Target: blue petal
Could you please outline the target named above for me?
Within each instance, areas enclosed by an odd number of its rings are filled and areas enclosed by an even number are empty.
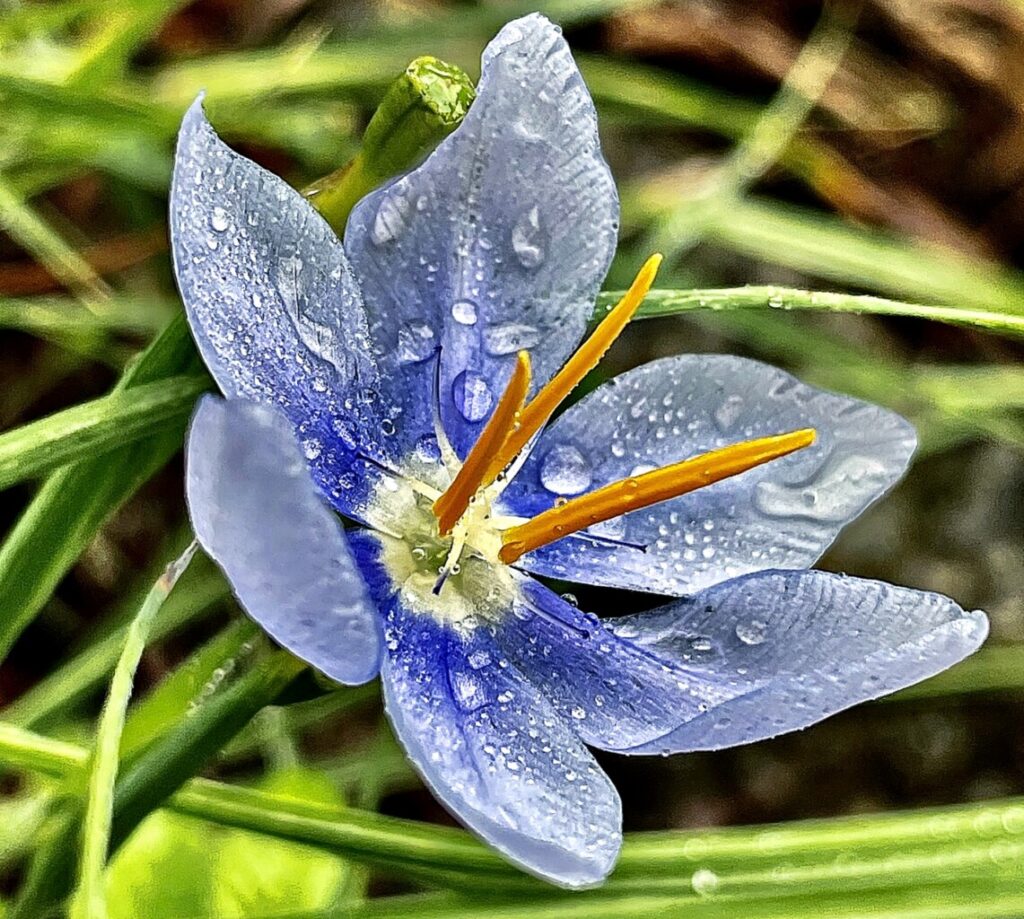
[[[379,618],[350,550],[338,518],[320,501],[287,419],[275,409],[247,401],[205,397],[192,420],[187,449],[187,496],[194,529],[203,548],[222,567],[243,607],[276,641],[333,679],[346,684],[359,684],[372,678],[379,669],[381,649]]]
[[[987,637],[988,621],[983,612],[967,613],[946,596],[818,571],[764,572],[721,584],[656,610],[614,621],[616,633],[660,656],[666,663],[704,681],[709,699],[707,711],[659,739],[636,746],[630,753],[661,753],[716,749],[756,741],[811,725],[850,706],[893,692],[941,672],[975,651]]]
[[[428,430],[433,362],[423,360],[436,345],[442,348],[440,401],[446,429],[460,454],[468,450],[496,402],[520,347],[530,350],[536,386],[559,368],[581,337],[615,247],[619,206],[613,180],[601,153],[593,104],[559,29],[537,14],[507,24],[485,51],[477,97],[463,123],[420,168],[369,195],[353,210],[345,236],[346,249],[363,288],[374,337],[385,352],[389,374],[400,375],[407,417],[417,417],[420,429]]]
[[[679,596],[752,571],[810,566],[844,526],[895,483],[905,471],[916,443],[913,428],[900,416],[872,404],[808,387],[777,368],[742,358],[718,355],[688,355],[658,360],[615,378],[566,411],[543,434],[531,456],[504,496],[507,511],[527,517],[549,507],[561,495],[577,494],[641,472],[746,439],[812,426],[818,433],[816,444],[736,477],[606,523],[525,556],[519,564],[527,570],[559,578]]]
[[[337,237],[319,215],[289,185],[223,145],[209,124],[198,98],[185,116],[179,136],[170,206],[170,219],[175,271],[194,336],[205,361],[225,395],[280,406],[294,426],[319,486],[339,510],[360,517],[367,490],[378,469],[358,456],[388,461],[394,453],[381,431],[401,425],[393,407],[382,400],[359,291]]]
[[[451,812],[512,862],[531,873],[565,887],[576,888],[598,884],[612,869],[621,844],[621,805],[616,791],[565,719],[555,711],[544,696],[503,653],[486,624],[447,626],[406,606],[406,597],[390,594],[386,578],[372,560],[372,541],[363,535],[353,543],[361,564],[366,565],[377,601],[386,612],[386,650],[381,673],[386,709],[397,735],[424,781]]]
[[[578,736],[589,745],[609,750],[625,750],[655,740],[683,723],[699,716],[708,706],[709,690],[705,679],[669,665],[650,650],[614,633],[611,624],[584,613],[529,576],[521,576],[522,601],[513,614],[494,626],[494,634],[503,656],[540,688],[558,713],[569,720]]]

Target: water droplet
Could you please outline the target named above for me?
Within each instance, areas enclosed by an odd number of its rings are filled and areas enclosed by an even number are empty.
[[[715,892],[718,888],[720,883],[718,875],[710,869],[702,868],[694,872],[691,878],[691,886],[695,894],[699,896],[709,896]]]
[[[458,374],[452,382],[452,398],[457,409],[466,420],[472,422],[478,422],[484,419],[490,411],[494,401],[493,395],[487,382],[480,374],[472,370],[465,370]]]
[[[405,231],[406,225],[411,209],[410,202],[403,183],[399,181],[381,198],[371,231],[371,238],[375,245],[382,245],[397,239]]]
[[[846,455],[831,458],[809,482],[805,476],[797,485],[773,481],[759,482],[754,493],[754,505],[768,516],[805,519],[833,523],[840,523],[855,516],[889,483],[887,465],[868,456]]]
[[[762,643],[765,639],[767,631],[767,623],[761,620],[754,619],[746,623],[738,623],[735,627],[735,633],[738,639],[745,644],[750,645],[757,645]]]
[[[534,347],[540,341],[540,331],[533,326],[511,322],[488,326],[483,333],[483,339],[485,350],[493,356],[501,356]]]
[[[418,457],[424,460],[432,462],[438,462],[441,458],[441,452],[437,438],[433,435],[425,435],[418,440],[416,444],[415,451]]]
[[[386,436],[390,436],[394,434],[396,430],[396,427],[394,423],[391,419],[385,419],[381,421],[381,430]]]
[[[469,654],[468,659],[469,666],[474,670],[478,670],[482,669],[490,664],[492,660],[490,654],[485,650],[478,649]]]
[[[322,454],[322,444],[317,438],[308,438],[303,441],[302,444],[304,454],[308,460],[315,460]]]
[[[418,363],[428,359],[434,353],[435,343],[435,335],[432,328],[424,322],[415,320],[403,324],[399,329],[397,351],[398,359],[404,363]]]
[[[695,636],[687,640],[691,649],[698,652],[707,652],[713,650],[713,643],[707,636]]]
[[[477,321],[477,305],[472,300],[466,299],[459,299],[452,304],[451,311],[452,316],[455,321],[463,325],[470,326],[475,325]]]
[[[224,208],[218,206],[213,208],[210,220],[211,227],[218,232],[224,232],[229,228],[230,222],[227,213]]]
[[[589,487],[592,479],[591,465],[576,447],[566,444],[554,446],[544,457],[540,471],[540,481],[548,491],[558,495],[569,496],[581,494]]]
[[[486,692],[479,679],[473,673],[462,671],[455,671],[450,675],[455,698],[459,706],[465,711],[472,711],[486,704],[488,700]]]
[[[525,267],[530,269],[535,268],[542,264],[545,257],[546,235],[541,225],[538,206],[534,206],[527,212],[522,215],[513,228],[511,235],[512,247],[520,263]]]
[[[722,433],[729,433],[737,423],[744,408],[744,402],[741,396],[734,394],[727,397],[723,403],[715,410],[714,415],[715,422]]]
[[[570,712],[572,718],[576,720],[585,720],[587,716],[586,710],[580,706],[574,706]]]
[[[624,517],[620,516],[594,524],[588,527],[585,532],[594,536],[600,539],[613,540],[619,541],[625,538],[627,525]]]

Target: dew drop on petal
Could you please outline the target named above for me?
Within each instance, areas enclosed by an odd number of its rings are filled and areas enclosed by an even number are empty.
[[[411,208],[410,202],[402,182],[398,182],[381,198],[371,231],[371,239],[375,245],[383,245],[396,239],[404,233]]]
[[[466,299],[458,299],[452,304],[451,311],[453,319],[460,324],[468,326],[476,325],[477,319],[477,305],[472,300]]]
[[[478,649],[470,653],[467,658],[470,667],[474,670],[479,670],[488,666],[492,660],[490,654],[485,650]]]
[[[738,639],[745,644],[750,645],[756,645],[760,644],[765,640],[767,629],[767,623],[761,620],[754,619],[749,622],[739,623],[735,626],[735,632]]]
[[[514,353],[520,350],[527,350],[535,346],[540,341],[540,333],[538,329],[526,324],[509,322],[489,326],[484,330],[483,339],[485,350],[493,356],[500,356]]]
[[[588,488],[592,480],[592,470],[588,461],[576,447],[566,444],[554,446],[545,456],[540,469],[540,479],[543,486],[549,491],[557,495],[570,496],[581,494]]]
[[[522,215],[513,228],[511,235],[511,239],[513,250],[520,263],[524,267],[532,269],[542,265],[546,255],[546,235],[541,225],[538,206],[534,206],[527,212]]]
[[[397,357],[402,363],[419,363],[431,357],[435,349],[435,335],[433,329],[423,321],[410,321],[400,326],[398,334]]]
[[[734,394],[727,397],[724,401],[714,412],[715,422],[721,432],[727,433],[731,432],[742,414],[744,406],[743,397]]]
[[[218,232],[223,232],[227,230],[230,224],[227,213],[224,208],[218,206],[213,208],[210,220],[211,227]]]
[[[478,373],[472,370],[466,370],[459,373],[452,382],[452,396],[455,406],[466,421],[477,422],[483,420],[489,413],[493,404],[494,398],[487,381]]]
[[[417,441],[415,449],[416,455],[420,458],[427,461],[434,462],[440,461],[441,457],[441,452],[437,438],[433,435],[428,434],[422,437]]]

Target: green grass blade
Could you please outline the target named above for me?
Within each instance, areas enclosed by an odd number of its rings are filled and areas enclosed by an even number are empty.
[[[206,697],[222,689],[222,682],[229,678],[251,650],[259,633],[258,627],[248,618],[238,618],[231,622],[200,647],[169,674],[133,708],[123,731],[121,749],[123,758],[130,758],[150,744],[170,727],[191,717],[194,710],[205,703]]]
[[[188,417],[198,396],[212,386],[210,379],[204,375],[171,378],[118,391],[96,400],[79,404],[0,435],[0,489],[85,458],[100,458],[126,445],[156,434]]]
[[[775,310],[846,313],[924,319],[994,332],[1016,337],[1024,337],[1024,310],[1018,315],[966,306],[938,305],[911,303],[873,296],[804,290],[764,285],[733,288],[677,290],[655,289],[650,291],[636,314],[637,318],[655,318],[686,314],[696,311]],[[601,292],[597,300],[595,319],[604,315],[622,297],[622,292]]]
[[[116,665],[108,696],[98,723],[87,793],[83,828],[78,894],[87,919],[107,919],[104,875],[113,816],[114,792],[118,768],[121,738],[136,671],[149,636],[150,627],[159,609],[190,562],[196,550],[196,544],[192,543],[181,556],[170,564],[149,593],[128,630],[123,649]]]
[[[0,661],[6,656],[17,637],[42,608],[54,590],[109,514],[170,459],[182,443],[185,419],[160,434],[97,459],[84,460],[56,472],[47,479],[0,548]],[[197,371],[198,359],[181,313],[126,372],[118,388],[128,388],[167,377]]]
[[[46,723],[67,711],[96,689],[112,671],[123,646],[130,618],[116,612],[111,618],[116,624],[64,662],[50,674],[0,711],[0,717],[13,724],[28,728]],[[217,568],[204,555],[194,560],[175,590],[161,608],[151,627],[151,641],[158,641],[195,622],[229,597],[230,589]],[[132,594],[127,612],[135,613],[156,576],[155,572],[146,578],[146,588],[140,595]]]
[[[709,872],[715,876],[714,891],[752,894],[778,890],[885,889],[895,885],[983,877],[994,869],[1019,872],[1024,862],[1024,798],[1013,798],[992,802],[756,827],[686,832],[676,831],[627,835],[619,866],[604,890],[610,893],[692,893],[695,872]],[[168,802],[175,811],[311,845],[406,876],[429,877],[436,883],[459,883],[461,890],[550,892],[550,888],[516,871],[466,832],[348,809],[313,808],[256,791],[204,780],[193,780]],[[0,723],[0,760],[54,774],[70,774],[82,767],[84,752]]]

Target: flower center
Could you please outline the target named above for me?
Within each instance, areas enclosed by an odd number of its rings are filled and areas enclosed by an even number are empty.
[[[408,512],[401,515],[404,531],[400,540],[383,540],[388,570],[399,590],[411,592],[414,605],[447,621],[463,621],[466,617],[502,611],[515,593],[515,583],[507,568],[524,554],[596,524],[704,487],[810,445],[816,439],[814,429],[803,429],[726,446],[637,476],[632,476],[557,505],[531,519],[503,517],[492,513],[494,503],[528,450],[529,445],[567,395],[600,360],[630,320],[651,287],[662,257],[655,254],[645,263],[629,290],[564,366],[527,404],[532,369],[528,352],[519,352],[511,377],[496,408],[447,489],[432,501],[408,485]]]

